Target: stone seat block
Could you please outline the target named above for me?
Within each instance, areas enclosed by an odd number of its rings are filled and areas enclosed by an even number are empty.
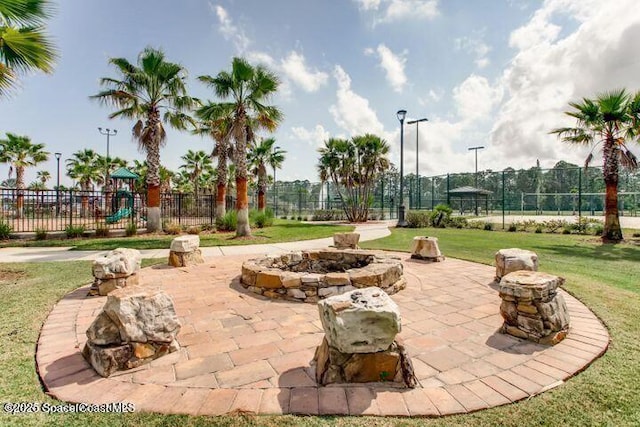
[[[509,249],[502,249],[495,253],[496,271],[495,275],[497,282],[506,275],[512,272],[521,270],[534,271],[538,271],[538,257],[536,253],[531,251],[517,248],[511,248]]]

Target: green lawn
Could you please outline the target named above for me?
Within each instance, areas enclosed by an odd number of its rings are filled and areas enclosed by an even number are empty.
[[[235,238],[235,232],[219,232],[200,235],[200,247],[275,243],[331,237],[335,232],[344,232],[351,231],[355,228],[351,226],[328,224],[314,224],[294,221],[276,220],[274,225],[266,228],[252,228],[252,238]],[[129,237],[91,238],[68,239],[16,242],[3,242],[0,246],[71,247],[75,250],[109,250],[121,247],[140,249],[168,249],[175,235],[144,235]]]
[[[612,342],[608,352],[585,371],[561,386],[529,400],[468,415],[431,419],[265,416],[242,415],[219,417],[166,416],[150,414],[67,414],[48,416],[42,414],[20,415],[0,414],[0,425],[111,426],[129,425],[144,426],[204,425],[281,426],[378,426],[387,425],[420,426],[476,425],[489,426],[567,425],[574,426],[597,425],[626,426],[640,425],[640,309],[640,246],[629,244],[603,246],[591,237],[490,232],[477,230],[393,230],[392,236],[373,242],[365,242],[363,246],[408,251],[413,235],[439,236],[441,249],[446,256],[491,263],[496,250],[512,246],[536,250],[541,258],[541,270],[563,275],[567,278],[566,288],[594,310],[610,330]],[[90,281],[90,262],[0,264],[0,299],[3,303],[0,312],[0,334],[2,338],[0,357],[0,402],[54,402],[43,393],[35,371],[34,352],[39,330],[51,307],[67,292]]]

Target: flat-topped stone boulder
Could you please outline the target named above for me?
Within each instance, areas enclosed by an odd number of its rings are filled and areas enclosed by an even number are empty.
[[[532,271],[538,271],[538,257],[536,253],[532,251],[515,248],[510,248],[508,249],[502,249],[495,253],[496,271],[496,281],[500,281],[502,277],[512,272],[521,270]]]
[[[185,235],[174,238],[171,243],[168,264],[174,267],[186,267],[203,263],[205,263],[199,248],[200,240],[198,235]]]
[[[241,285],[251,291],[272,298],[315,303],[321,299],[353,290],[357,288],[378,287],[382,289],[388,294],[393,294],[406,287],[406,281],[403,275],[403,267],[399,258],[381,253],[359,250],[326,248],[317,250],[293,252],[277,256],[269,256],[245,261],[242,266]]]
[[[424,260],[432,262],[437,262],[444,261],[445,258],[440,251],[438,244],[438,238],[434,237],[417,236],[413,238],[412,253],[410,258]]]
[[[176,337],[181,327],[172,300],[165,292],[153,287],[130,286],[113,291],[109,294],[103,310],[94,320],[85,333],[88,339],[83,350],[83,355],[100,376],[107,377],[117,371],[134,368],[171,352],[176,351],[179,347]]]
[[[360,235],[359,233],[349,232],[343,233],[334,233],[333,237],[334,245],[336,249],[358,249],[358,246]]]
[[[344,353],[369,353],[387,350],[401,329],[401,319],[399,309],[395,302],[382,289],[375,287],[369,287],[326,298],[318,303],[320,318],[329,346],[335,348]]]
[[[501,331],[514,336],[545,344],[556,344],[566,337],[570,324],[570,318],[564,298],[558,291],[558,287],[564,283],[564,279],[550,274],[534,271],[519,270],[506,275],[501,279],[499,287],[499,294],[502,300],[500,311],[504,321]]]
[[[136,286],[139,282],[139,273],[141,265],[141,252],[135,249],[119,248],[108,252],[103,256],[96,259],[92,265],[92,273],[94,277],[94,282],[89,294],[105,296],[116,289],[123,288],[127,286]]]

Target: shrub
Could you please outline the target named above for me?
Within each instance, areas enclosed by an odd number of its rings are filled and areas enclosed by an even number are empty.
[[[449,220],[452,212],[452,210],[448,205],[444,204],[437,204],[434,208],[430,215],[430,221],[432,226],[438,228],[444,228]]]
[[[467,219],[463,217],[451,217],[447,225],[448,226],[460,229],[465,228],[469,226]]]
[[[563,228],[562,234],[569,235],[567,234],[571,234],[572,229],[571,226],[568,225]]]
[[[132,221],[133,222],[128,223],[125,229],[125,235],[128,237],[133,236],[137,234],[137,227],[136,223]]]
[[[282,215],[281,214],[280,219],[285,220],[287,219],[287,216],[286,215]]]
[[[258,228],[262,228],[272,226],[273,224],[273,214],[268,214],[270,213],[265,211],[265,213],[258,213],[254,216],[253,221],[254,225]]]
[[[639,238],[640,237],[640,233],[636,232],[637,233],[633,233],[632,236],[632,237],[637,238]]]
[[[486,222],[485,224],[484,222],[483,229],[486,231],[492,231],[493,229],[493,224],[488,222]]]
[[[346,218],[343,211],[339,209],[326,209],[324,210],[315,210],[312,216],[312,221],[329,221],[342,220]]]
[[[221,231],[225,231],[227,232],[232,231],[236,231],[237,227],[237,215],[235,211],[228,211],[223,217],[216,220],[216,228]]]
[[[405,218],[407,222],[407,227],[412,228],[421,228],[428,227],[431,223],[431,212],[427,211],[408,211]]]
[[[163,231],[167,234],[174,235],[178,235],[182,232],[182,228],[179,224],[171,222],[167,222],[163,227]]]
[[[541,225],[540,225],[536,227],[535,232],[535,233],[539,234],[543,232],[543,229]]]
[[[517,230],[517,225],[515,224],[510,224],[507,231],[510,232],[516,232]]]
[[[186,229],[187,233],[193,235],[198,235],[200,234],[202,230],[201,227],[197,226],[191,226]]]
[[[215,225],[213,224],[204,224],[202,225],[201,226],[201,230],[204,231],[215,231]]]
[[[0,220],[0,239],[4,240],[9,239],[11,231],[12,231],[12,226],[10,225],[6,222],[2,220]]]
[[[70,225],[65,228],[65,232],[68,238],[73,238],[82,237],[82,236],[85,231],[85,227],[81,225],[77,226],[74,226]]]
[[[551,233],[555,233],[558,230],[563,228],[567,226],[567,222],[564,220],[551,220],[543,222],[544,227]]]
[[[109,233],[109,230],[106,224],[101,223],[97,223],[96,225],[95,232],[95,236],[98,237],[108,237]]]
[[[300,221],[302,221],[302,216],[297,216],[297,220]]]
[[[604,230],[604,226],[602,225],[597,225],[592,228],[593,232],[594,235],[598,236],[603,234]],[[638,233],[634,233],[634,235],[636,234]]]
[[[38,240],[46,240],[47,234],[47,230],[42,228],[36,228],[35,231],[35,239]]]

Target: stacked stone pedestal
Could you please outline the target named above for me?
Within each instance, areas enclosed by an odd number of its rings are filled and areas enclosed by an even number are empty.
[[[94,282],[90,291],[90,295],[98,295],[105,296],[113,290],[139,284],[139,273],[141,265],[141,255],[139,251],[134,249],[119,248],[109,252],[104,256],[97,259],[93,262],[92,269],[92,273],[94,277]]]
[[[504,321],[501,332],[540,343],[554,345],[566,337],[569,329],[570,318],[564,298],[556,289],[564,283],[563,278],[545,273],[521,270],[507,274],[501,279],[499,293],[502,300],[500,311]]]
[[[172,240],[168,262],[169,265],[175,267],[186,267],[203,263],[204,261],[199,246],[200,240],[198,235],[186,235],[184,236],[180,236]]]
[[[359,243],[360,233],[347,232],[349,233],[334,233],[333,239],[334,241],[334,247],[338,249],[359,249],[358,243]]]
[[[88,339],[82,354],[100,376],[107,377],[117,371],[135,368],[180,348],[176,338],[181,326],[176,314],[172,300],[167,294],[157,288],[130,286],[125,288],[117,289],[109,294],[103,310],[92,323],[86,332]]]
[[[523,270],[530,271],[538,271],[538,258],[536,253],[534,252],[517,248],[511,248],[509,249],[502,249],[495,253],[496,271],[495,280],[499,282],[503,277],[512,272]]]
[[[401,386],[413,388],[417,383],[411,362],[401,342],[395,338],[401,329],[401,321],[398,307],[385,292],[378,288],[374,287],[353,291],[337,296],[330,297],[318,303],[321,321],[325,332],[325,336],[322,343],[316,350],[314,361],[316,368],[316,379],[319,384],[346,383],[391,382]]]
[[[445,258],[440,251],[438,244],[438,239],[435,237],[431,237],[415,236],[413,242],[411,258],[423,260],[431,262],[439,262],[444,261]]]

